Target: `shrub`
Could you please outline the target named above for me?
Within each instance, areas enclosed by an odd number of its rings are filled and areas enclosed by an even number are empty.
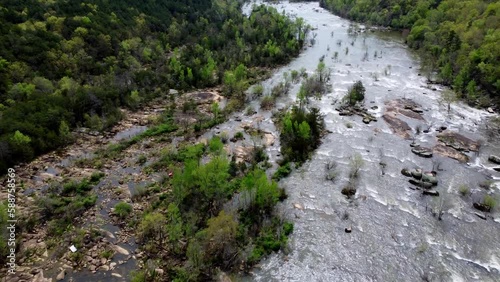
[[[294,83],[298,82],[299,78],[299,71],[295,70],[292,70],[291,73],[291,79],[293,83]]]
[[[220,134],[220,138],[223,144],[227,143],[227,142],[229,138],[228,132],[225,131]]]
[[[141,155],[138,157],[137,164],[142,165],[145,163],[146,163],[147,159],[148,158],[144,155]]]
[[[270,95],[263,97],[263,99],[261,101],[261,105],[260,105],[262,109],[266,110],[270,110],[275,104],[275,98],[272,96],[268,96]]]
[[[244,139],[243,131],[242,133],[241,131],[236,133],[235,134],[233,138],[237,140],[241,140]]]
[[[461,186],[460,184],[458,191],[459,189],[459,193],[463,196],[469,195],[470,191],[469,187],[467,185],[463,184]]]
[[[279,167],[275,173],[274,172],[273,179],[277,181],[287,176],[291,173],[291,170],[290,163],[287,162],[287,163]]]
[[[99,182],[101,178],[103,178],[105,175],[105,173],[101,172],[95,172],[91,175],[90,179],[90,183],[95,184]]]
[[[488,208],[493,209],[495,208],[497,204],[495,198],[489,195],[485,195],[483,199],[483,203],[484,205],[490,207]]]
[[[214,136],[209,142],[209,146],[208,144],[209,150],[210,152],[214,153],[218,153],[222,152],[224,146],[222,140],[218,136]]]
[[[102,258],[110,259],[114,254],[115,253],[111,250],[106,250],[102,252],[101,255]]]
[[[135,188],[135,191],[133,193],[131,198],[135,201],[147,195],[148,191],[146,187],[137,185]]]
[[[290,235],[293,231],[294,227],[293,223],[287,222],[286,221],[283,225],[283,229],[284,233],[286,236]]]
[[[120,202],[116,204],[114,208],[114,214],[123,219],[124,218],[128,216],[132,211],[133,210],[131,205],[127,203],[124,202]]]
[[[259,97],[264,93],[264,88],[262,84],[258,84],[254,86],[253,90],[253,94]]]
[[[359,153],[357,153],[350,157],[350,167],[349,178],[352,179],[357,178],[359,175],[359,171],[364,164],[364,161],[362,157]]]
[[[250,116],[254,114],[255,113],[255,109],[251,106],[248,106],[245,111],[245,115]]]

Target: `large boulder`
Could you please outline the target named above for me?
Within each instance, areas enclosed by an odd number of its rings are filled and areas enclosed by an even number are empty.
[[[428,189],[432,188],[433,184],[429,182],[425,182],[416,180],[414,179],[410,179],[409,182],[410,183],[416,186],[424,189]]]
[[[494,155],[490,155],[488,159],[491,162],[496,164],[500,164],[500,157]]]
[[[438,191],[428,190],[424,190],[423,193],[425,195],[435,196],[439,196],[439,192]]]
[[[420,180],[422,177],[422,171],[421,169],[418,169],[411,171],[411,176],[418,180]]]
[[[427,158],[431,158],[433,155],[432,150],[429,148],[419,146],[412,148],[412,150],[411,151],[415,154],[421,157]]]
[[[411,177],[412,177],[412,173],[409,169],[405,168],[404,167],[401,171],[401,172],[404,176]]]
[[[436,177],[432,174],[430,173],[426,173],[422,175],[422,181],[425,182],[431,183],[433,185],[437,185],[438,182]]]
[[[478,210],[485,212],[489,212],[491,211],[491,207],[487,205],[480,203],[473,203],[473,207]]]

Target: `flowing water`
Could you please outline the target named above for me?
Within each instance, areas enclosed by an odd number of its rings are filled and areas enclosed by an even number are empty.
[[[264,82],[266,89],[281,81],[284,72],[304,68],[310,73],[314,71],[320,58],[325,55],[324,61],[332,71],[331,79],[332,91],[319,100],[311,101],[312,106],[319,107],[325,115],[326,128],[330,131],[309,161],[281,182],[290,197],[280,207],[295,224],[288,252],[270,255],[246,280],[269,281],[426,281],[500,281],[500,215],[496,211],[484,221],[475,215],[472,202],[481,200],[485,192],[476,184],[488,178],[498,182],[490,193],[498,193],[500,173],[493,171],[487,161],[488,154],[500,151],[498,143],[486,143],[478,155],[471,155],[470,163],[462,164],[455,160],[436,155],[431,159],[421,158],[411,153],[410,141],[395,135],[381,117],[385,102],[399,98],[411,98],[423,108],[425,121],[408,123],[413,128],[420,124],[423,128],[433,125],[430,133],[417,135],[416,141],[431,148],[436,142],[434,127],[443,125],[475,140],[484,139],[479,128],[491,114],[459,104],[452,105],[449,115],[439,100],[441,90],[439,86],[428,86],[424,77],[419,75],[418,57],[407,48],[398,34],[366,31],[355,36],[348,32],[351,22],[338,17],[319,7],[318,3],[284,3],[271,5],[293,17],[298,16],[317,29],[311,33],[316,42],[288,65],[276,71],[272,78]],[[340,117],[332,104],[346,93],[349,86],[359,79],[366,88],[365,102],[367,107],[378,106],[377,110],[370,111],[379,119],[376,123],[363,124],[360,117]],[[409,189],[408,179],[399,173],[403,167],[431,170],[440,162],[438,197],[422,196],[421,191]],[[340,192],[348,179],[349,159],[356,152],[363,157],[365,164],[360,173],[360,181],[355,199],[349,202]],[[337,161],[339,176],[335,182],[325,180],[325,164],[330,161]],[[271,113],[258,111],[262,119],[259,126],[279,137],[270,119]],[[286,98],[279,101],[278,108],[294,102],[298,88],[297,84]],[[473,194],[468,197],[460,197],[457,187],[462,184],[469,185]],[[238,123],[233,120],[219,126],[218,130],[235,131]],[[272,160],[279,156],[279,141],[267,149]],[[444,212],[442,220],[438,220],[431,212],[441,205]],[[384,176],[381,171],[380,162],[387,164]],[[345,227],[352,227],[352,233],[345,233]],[[252,122],[252,117],[247,117],[242,122]],[[247,5],[244,10],[247,14],[251,6]],[[299,204],[303,209],[294,208]]]

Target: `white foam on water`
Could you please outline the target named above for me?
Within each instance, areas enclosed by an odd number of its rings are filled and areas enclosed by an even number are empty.
[[[497,257],[494,255],[492,255],[489,262],[484,262],[477,260],[470,259],[463,257],[457,253],[455,252],[448,253],[457,259],[471,263],[475,264],[484,268],[489,272],[490,272],[494,269],[495,269],[500,272],[500,264]]]
[[[420,219],[421,217],[418,211],[419,210],[417,210],[413,208],[408,205],[403,206],[403,204],[396,204],[396,205],[400,210],[408,213]]]

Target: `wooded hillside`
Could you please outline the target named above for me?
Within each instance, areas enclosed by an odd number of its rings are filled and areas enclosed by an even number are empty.
[[[83,2],[55,0],[35,1],[0,0],[0,172],[19,161],[27,161],[40,154],[62,146],[69,141],[70,130],[78,126],[84,126],[99,131],[112,125],[121,118],[119,107],[137,108],[141,103],[168,92],[171,88],[182,90],[215,86],[222,82],[225,72],[234,69],[242,63],[246,68],[271,66],[285,62],[300,51],[305,32],[303,21],[292,21],[272,8],[256,7],[249,19],[241,13],[241,3],[234,0],[198,0],[178,1],[168,0],[134,1],[130,0],[118,1],[91,0]]]
[[[440,82],[453,88],[459,95],[470,103],[483,107],[493,104],[500,105],[500,28],[500,2],[488,0],[471,0],[467,1],[455,0],[321,0],[320,5],[340,15],[357,21],[403,29],[410,29],[407,39],[408,45],[420,51],[424,58],[423,65],[431,71],[436,71]]]

